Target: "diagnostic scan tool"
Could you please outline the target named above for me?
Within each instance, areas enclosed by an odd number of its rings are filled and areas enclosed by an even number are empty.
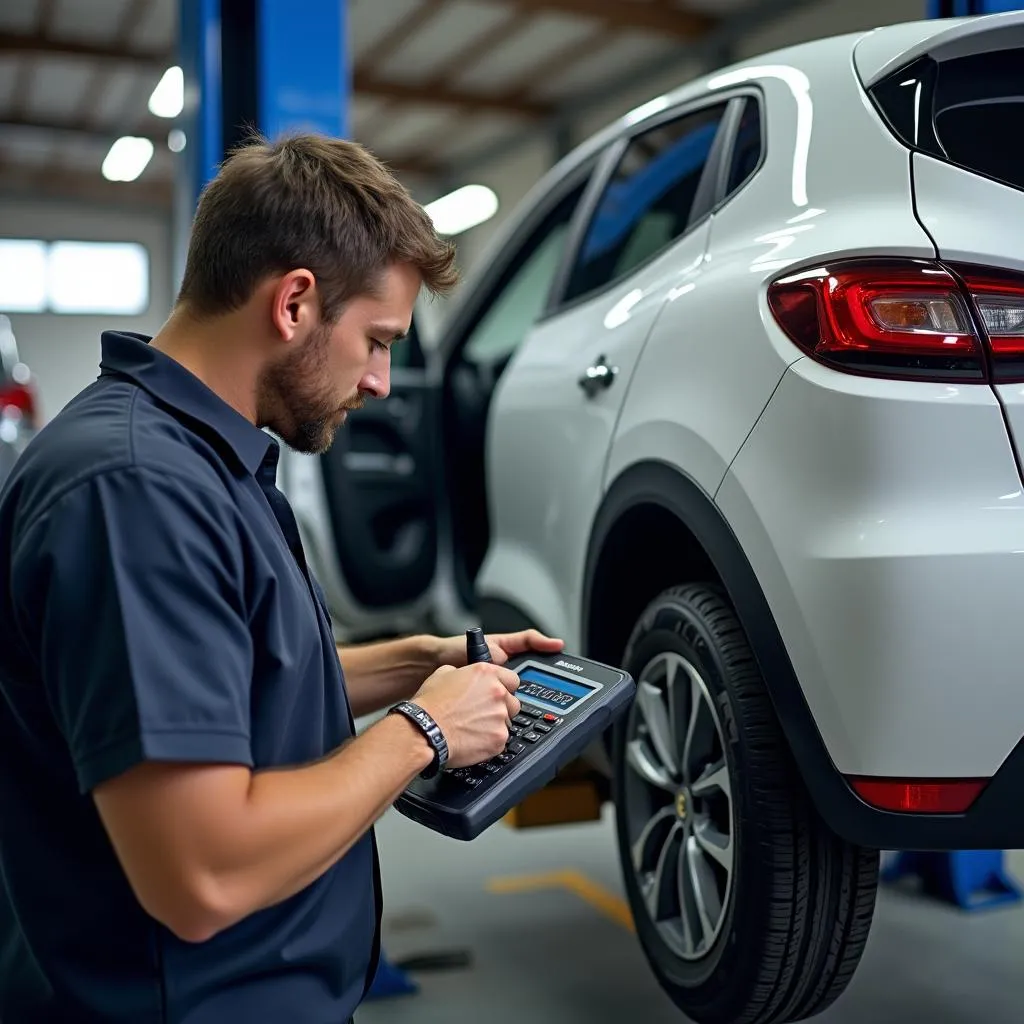
[[[488,762],[464,768],[443,769],[432,778],[417,778],[394,804],[404,816],[455,839],[472,840],[522,800],[551,781],[560,769],[575,758],[613,723],[632,701],[636,688],[633,678],[623,670],[566,653],[550,654],[530,652],[510,658],[505,666],[518,674],[521,711],[512,722],[506,749]],[[470,660],[490,660],[479,630],[468,630],[467,650]]]

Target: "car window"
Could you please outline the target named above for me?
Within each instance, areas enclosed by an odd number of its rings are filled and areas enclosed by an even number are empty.
[[[971,54],[938,62],[926,55],[873,86],[870,92],[891,130],[908,145],[921,149],[932,157],[1019,189],[1024,189],[1024,163],[1018,155],[1018,141],[1024,126],[1024,47],[1018,46],[997,51]]]
[[[525,337],[544,307],[564,252],[570,221],[583,193],[584,185],[580,184],[563,200],[525,243],[512,262],[513,269],[470,334],[463,350],[463,358],[471,362],[498,362],[510,356]]]
[[[726,197],[730,196],[745,184],[756,170],[761,159],[763,146],[760,103],[754,98],[747,96],[744,101],[745,105],[740,120],[732,152],[726,188]]]
[[[581,245],[565,296],[566,301],[593,291],[625,275],[687,231],[698,188],[725,108],[723,104],[680,117],[637,135],[626,148],[597,205]]]

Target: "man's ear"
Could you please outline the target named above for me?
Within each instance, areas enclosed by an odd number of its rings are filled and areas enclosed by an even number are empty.
[[[295,269],[278,279],[271,295],[271,316],[275,331],[282,340],[288,342],[307,336],[319,322],[319,298],[317,292],[315,275],[305,269]]]

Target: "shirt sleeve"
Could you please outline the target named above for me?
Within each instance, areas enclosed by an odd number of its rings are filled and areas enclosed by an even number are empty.
[[[22,630],[32,637],[47,698],[68,746],[82,793],[144,760],[252,764],[249,715],[253,649],[244,600],[245,565],[237,525],[238,507],[211,487],[177,476],[135,466],[105,473],[72,488],[43,515],[16,550],[12,576],[20,609],[32,609],[34,621],[22,621]]]

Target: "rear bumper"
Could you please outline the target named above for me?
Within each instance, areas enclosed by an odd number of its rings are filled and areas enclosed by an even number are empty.
[[[1024,492],[997,398],[988,386],[957,387],[855,378],[803,360],[790,369],[718,492],[717,501],[751,566],[751,580],[731,586],[798,765],[821,816],[843,838],[880,849],[974,849],[1024,847],[1024,746],[1024,627]],[[989,779],[971,808],[963,814],[898,813],[872,807],[851,789],[851,777],[917,780]]]
[[[845,779],[833,769],[806,780],[820,814],[832,830],[844,838],[863,846],[884,850],[943,851],[979,849],[1024,849],[1024,739],[1014,749],[968,811],[962,814],[912,814],[883,811],[868,805],[855,794]]]

